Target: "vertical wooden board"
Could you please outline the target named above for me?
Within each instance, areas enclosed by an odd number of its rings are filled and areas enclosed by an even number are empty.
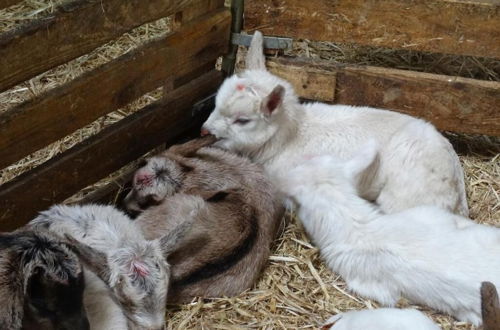
[[[160,39],[149,42],[133,52],[124,55],[56,89],[47,92],[0,115],[0,169],[5,166],[65,136],[105,114],[125,105],[141,95],[160,86],[167,77],[177,78],[189,72],[198,75],[202,72],[193,69],[199,68],[204,72],[208,71],[206,65],[213,65],[218,56],[222,55],[227,47],[229,35],[230,13],[225,8],[210,13],[187,25],[175,33]]]
[[[173,91],[165,99],[150,105],[126,118],[108,127],[96,135],[88,139],[29,172],[25,173],[0,187],[0,231],[12,230],[26,223],[40,211],[71,196],[79,190],[115,171],[160,144],[178,135],[187,129],[194,119],[191,110],[194,103],[214,93],[222,81],[222,76],[220,72],[212,71]]]
[[[496,0],[460,1],[442,0],[266,0],[245,2],[245,30],[260,30],[265,34],[343,43],[356,43],[364,45],[379,46],[433,52],[500,58],[500,1]]]
[[[198,5],[203,7],[215,0],[151,0],[147,1],[139,0],[73,0],[59,6],[55,13],[48,17],[36,20],[20,28],[0,35],[0,91],[4,90],[34,76],[86,53],[128,31],[145,23],[171,15],[188,7]]]

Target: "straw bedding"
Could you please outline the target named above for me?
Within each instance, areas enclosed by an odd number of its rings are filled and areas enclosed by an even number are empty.
[[[169,306],[167,318],[169,329],[197,328],[202,329],[230,329],[247,328],[270,329],[316,328],[327,318],[333,314],[354,309],[378,307],[376,303],[353,295],[347,291],[341,278],[326,268],[317,251],[311,244],[299,222],[291,213],[283,219],[287,224],[281,237],[277,242],[267,267],[254,288],[236,297],[197,301],[187,305]],[[294,42],[294,48],[289,54],[301,56],[315,57],[348,63],[366,64],[468,77],[487,80],[500,81],[500,61],[480,58],[426,54],[412,52],[303,41]],[[471,216],[476,221],[492,225],[500,225],[500,139],[496,138],[446,133],[458,152],[465,171],[466,186]],[[136,47],[145,41],[168,33],[169,19],[162,19],[136,29],[86,55],[58,67],[0,94],[0,113],[47,90],[54,88]],[[126,107],[113,112],[55,143],[0,171],[0,184],[8,181],[100,131],[105,127],[118,121],[161,96],[161,90],[156,90],[142,97]],[[26,0],[17,5],[0,11],[0,33],[33,19],[51,14],[58,1],[44,0]],[[471,326],[421,306],[414,306],[422,310],[445,329],[476,329]],[[113,181],[115,174],[84,190],[71,199],[74,200],[104,184]],[[408,302],[401,300],[400,307],[409,306]],[[241,69],[241,55],[238,64]]]

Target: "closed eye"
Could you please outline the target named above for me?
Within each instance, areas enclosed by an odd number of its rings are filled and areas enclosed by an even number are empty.
[[[234,120],[234,124],[244,125],[250,122],[252,120],[245,118],[236,118],[238,119]]]
[[[157,179],[164,181],[168,179],[169,173],[169,171],[165,169],[156,169],[155,174]]]

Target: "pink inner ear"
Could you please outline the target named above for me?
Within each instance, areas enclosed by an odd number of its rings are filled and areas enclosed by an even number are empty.
[[[237,90],[242,91],[246,88],[244,84],[237,84],[236,87]]]
[[[132,271],[133,273],[138,275],[142,277],[145,277],[149,275],[149,270],[147,266],[143,263],[139,261],[133,261],[131,265]]]
[[[277,108],[281,101],[281,95],[278,93],[272,93],[269,98],[267,103],[267,107],[270,112],[274,111]]]

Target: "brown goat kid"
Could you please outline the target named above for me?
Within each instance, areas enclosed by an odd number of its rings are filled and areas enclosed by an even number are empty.
[[[279,196],[259,166],[252,163],[247,159],[219,149],[204,147],[214,142],[213,137],[206,137],[172,147],[165,152],[149,159],[146,164],[136,172],[133,182],[133,189],[125,199],[126,207],[130,210],[142,214],[136,219],[147,239],[154,239],[166,234],[180,223],[194,217],[193,226],[177,249],[167,258],[172,267],[171,286],[168,295],[168,301],[174,303],[188,302],[195,297],[211,297],[234,296],[251,287],[256,281],[267,261],[272,243],[276,237],[284,210]]]

